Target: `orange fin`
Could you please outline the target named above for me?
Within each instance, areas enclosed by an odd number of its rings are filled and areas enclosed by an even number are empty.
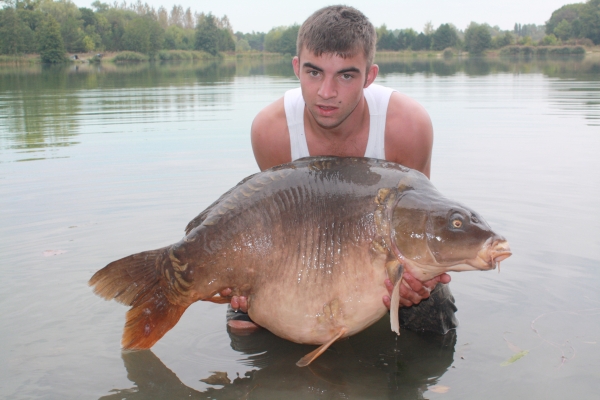
[[[161,286],[157,283],[151,290],[149,290],[133,304],[131,309],[127,312],[125,325],[122,340],[123,349],[128,350],[132,350],[149,349],[173,327],[179,320],[187,306],[173,304],[167,299]]]
[[[132,305],[134,301],[150,287],[156,283],[158,279],[156,263],[157,258],[168,251],[168,248],[163,248],[156,250],[143,252],[129,256],[113,262],[95,273],[87,284],[93,287],[94,293],[107,300],[114,299],[124,305]]]
[[[347,330],[346,328],[342,328],[330,341],[322,345],[315,350],[309,353],[305,356],[300,359],[296,364],[297,366],[302,367],[307,366],[313,361],[317,358],[329,347],[343,335]]]
[[[168,257],[168,247],[156,250],[138,253],[113,262],[94,274],[88,284],[94,287],[94,292],[107,300],[114,299],[121,303],[132,307],[127,313],[122,341],[123,349],[148,349],[176,324],[187,307],[171,303],[168,299],[160,283],[161,277],[157,271],[157,264],[163,256]]]

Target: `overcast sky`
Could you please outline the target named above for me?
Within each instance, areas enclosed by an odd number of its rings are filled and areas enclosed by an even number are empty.
[[[494,1],[472,0],[349,0],[342,3],[356,7],[366,15],[376,27],[385,24],[391,29],[413,28],[421,33],[426,22],[431,21],[435,29],[442,23],[452,23],[463,31],[471,21],[496,25],[503,29],[512,29],[515,23],[543,25],[550,17],[552,12],[563,5],[586,1],[552,0],[500,0]],[[191,7],[192,11],[211,13],[220,17],[227,14],[234,31],[250,32],[252,31],[265,32],[276,26],[288,26],[296,23],[300,24],[313,12],[326,5],[340,3],[311,0],[295,1],[273,0],[141,0],[158,9],[162,5],[169,11],[175,5],[182,5],[184,9]],[[91,7],[92,0],[72,0],[80,7]],[[112,0],[100,0],[111,4]]]

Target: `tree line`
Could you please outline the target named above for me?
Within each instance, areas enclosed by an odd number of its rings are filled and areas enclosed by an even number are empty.
[[[276,27],[267,32],[235,33],[227,17],[217,17],[209,13],[197,13],[176,4],[170,11],[162,7],[156,9],[138,0],[134,3],[104,3],[98,0],[92,4],[92,8],[78,7],[69,0],[0,0],[5,6],[0,11],[0,53],[13,55],[39,52],[43,62],[63,62],[66,53],[133,51],[146,54],[152,58],[161,50],[197,50],[216,55],[220,52],[263,51],[286,54],[295,54],[296,39],[299,29],[298,25]],[[377,49],[382,50],[432,50],[439,51],[449,48],[463,49],[474,54],[515,44],[524,45],[552,45],[577,41],[583,44],[600,44],[600,0],[589,0],[585,3],[568,4],[553,12],[549,21],[543,26],[515,24],[514,30],[505,31],[487,24],[471,23],[463,32],[447,22],[434,29],[431,23],[427,23],[421,33],[411,29],[389,30],[384,24],[377,29]]]
[[[66,52],[73,53],[115,51],[133,51],[147,54],[151,56],[164,49],[181,50],[200,50],[215,55],[220,51],[235,51],[235,41],[230,23],[227,16],[219,18],[210,14],[192,12],[190,8],[184,10],[182,6],[176,5],[168,12],[163,6],[157,10],[139,0],[135,4],[126,2],[109,4],[97,0],[92,4],[93,10],[85,7],[79,8],[69,0],[0,0],[6,4],[0,12],[0,54],[23,54],[39,52],[44,62],[61,62]],[[51,53],[47,53],[50,48],[55,50]]]
[[[542,46],[549,46],[563,44],[571,44],[596,45],[600,44],[600,0],[589,0],[585,3],[570,4],[564,6],[553,12],[548,22],[544,25],[527,24],[523,25],[516,23],[513,30],[502,31],[497,25],[493,27],[486,23],[480,24],[472,22],[463,32],[451,24],[442,24],[435,30],[430,22],[425,25],[423,32],[419,33],[412,29],[390,30],[384,25],[377,29],[378,40],[377,45],[378,50],[433,50],[440,51],[450,47],[465,50],[473,54],[480,54],[489,49],[498,49],[509,45]]]

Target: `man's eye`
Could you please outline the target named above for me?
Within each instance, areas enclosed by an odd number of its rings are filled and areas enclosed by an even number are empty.
[[[314,71],[309,71],[309,75],[313,77],[317,77],[319,74],[319,72],[317,71],[312,70]]]
[[[342,79],[347,80],[353,79],[352,78],[353,76],[349,74],[342,74]]]

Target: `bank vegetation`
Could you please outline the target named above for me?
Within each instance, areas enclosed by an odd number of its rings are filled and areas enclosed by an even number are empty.
[[[96,0],[90,8],[78,7],[69,0],[0,0],[4,7],[0,11],[0,62],[28,62],[61,63],[69,60],[97,62],[108,59],[117,62],[138,62],[150,60],[198,60],[219,57],[270,57],[295,54],[296,39],[299,25],[275,27],[268,32],[235,33],[227,16],[220,17],[175,5],[169,10],[163,7],[156,9],[138,0],[134,3],[106,3]],[[513,56],[544,56],[582,54],[600,43],[600,0],[589,0],[584,3],[568,4],[554,11],[545,25],[515,23],[513,30],[504,30],[486,23],[473,22],[462,31],[449,22],[436,27],[428,22],[420,33],[412,29],[388,29],[385,24],[377,28],[377,48],[379,53],[423,55],[439,54],[447,57],[459,54],[479,55],[490,54]]]

